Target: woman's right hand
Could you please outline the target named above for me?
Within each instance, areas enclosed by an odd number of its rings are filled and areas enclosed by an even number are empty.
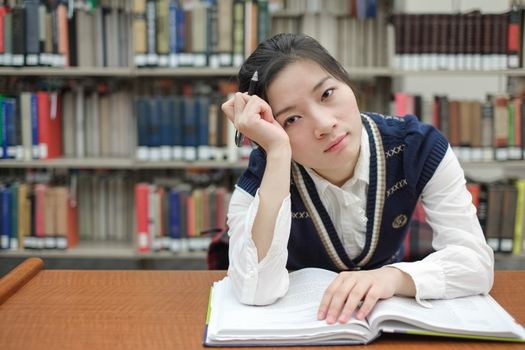
[[[222,105],[222,109],[225,114],[234,125],[237,130],[262,147],[268,153],[275,149],[276,150],[282,149],[283,146],[290,147],[289,139],[287,134],[280,124],[274,118],[271,108],[268,103],[256,95],[250,96],[248,94],[237,92],[234,96],[227,101]]]

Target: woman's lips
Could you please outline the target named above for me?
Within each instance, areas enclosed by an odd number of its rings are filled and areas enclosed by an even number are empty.
[[[336,151],[345,146],[346,143],[341,141],[344,141],[346,138],[347,134],[346,133],[338,137],[331,143],[329,145],[324,151],[325,152],[331,152]]]

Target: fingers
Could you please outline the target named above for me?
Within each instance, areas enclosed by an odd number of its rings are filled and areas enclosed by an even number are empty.
[[[366,295],[366,297],[359,310],[356,317],[361,320],[365,318],[369,314],[380,298],[380,294],[376,287],[375,287],[370,288],[370,289]]]
[[[235,113],[242,112],[244,106],[247,99],[241,98],[246,95],[245,94],[239,93],[235,93],[234,96],[229,99],[221,105],[221,108],[225,115],[233,122],[234,122],[235,118]],[[236,103],[237,100],[237,105]]]
[[[329,324],[335,323],[340,316],[343,309],[350,310],[350,315],[353,310],[358,304],[361,299],[355,300],[350,298],[350,295],[354,290],[356,286],[356,281],[351,274],[341,273],[329,286],[326,290],[322,299],[318,313],[318,319],[322,320],[326,318],[326,322]]]
[[[354,286],[348,296],[345,304],[341,311],[338,321],[341,323],[345,323],[349,321],[352,316],[354,312],[358,307],[361,302],[366,295],[367,292],[370,287],[367,283],[359,283]]]
[[[257,96],[250,96],[245,93],[237,92],[228,100],[222,104],[221,108],[225,115],[234,123],[239,119],[238,117],[244,114],[258,114],[263,119],[270,122],[274,122],[273,112],[272,114],[271,108],[268,103]]]
[[[327,324],[332,324],[336,322],[345,323],[349,321],[355,311],[357,319],[364,319],[371,311],[380,298],[392,296],[388,293],[383,293],[383,286],[381,281],[377,281],[373,276],[365,273],[343,272],[332,282],[326,290],[321,301],[318,313],[318,320],[326,319]]]
[[[234,114],[236,115],[240,115],[243,111],[245,109],[246,103],[245,99],[243,98],[244,94],[238,93],[237,92],[234,96]]]

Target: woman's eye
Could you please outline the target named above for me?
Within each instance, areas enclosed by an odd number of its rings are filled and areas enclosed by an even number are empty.
[[[291,116],[285,119],[287,120],[284,121],[284,125],[287,126],[292,124],[300,118],[297,116]]]
[[[332,88],[325,90],[322,96],[322,100],[323,100],[329,97],[333,94],[334,89]]]

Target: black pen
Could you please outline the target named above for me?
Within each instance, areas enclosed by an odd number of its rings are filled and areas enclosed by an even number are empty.
[[[255,91],[256,85],[258,81],[258,71],[255,71],[250,81],[250,82],[248,90],[248,95],[253,95]],[[242,133],[237,130],[236,129],[235,136],[235,143],[237,147],[241,147],[243,143],[244,137]]]

